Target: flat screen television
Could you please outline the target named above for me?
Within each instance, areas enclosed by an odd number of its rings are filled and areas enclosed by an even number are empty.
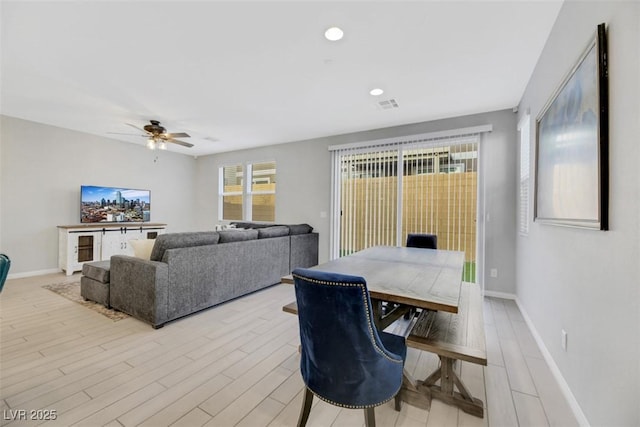
[[[81,185],[81,223],[112,222],[149,222],[151,205],[150,202],[150,190],[131,189],[125,188]]]

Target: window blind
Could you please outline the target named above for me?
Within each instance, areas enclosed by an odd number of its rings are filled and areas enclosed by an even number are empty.
[[[518,220],[519,234],[527,235],[529,231],[529,197],[530,169],[530,115],[526,114],[521,121],[518,126],[520,140],[519,185],[519,216]]]
[[[475,264],[477,249],[477,201],[478,189],[477,180],[480,131],[489,131],[491,127],[481,129],[473,128],[471,133],[463,130],[449,134],[432,134],[332,147],[332,214],[330,252],[332,259],[376,245],[404,246],[408,233],[428,233],[438,235],[438,248],[464,251],[467,259],[464,280],[475,281]]]

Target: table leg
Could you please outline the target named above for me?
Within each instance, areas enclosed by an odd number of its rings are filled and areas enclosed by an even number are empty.
[[[384,313],[383,308],[383,301],[376,299],[371,299],[375,326],[379,330],[383,330],[385,329],[394,322],[406,314],[410,312],[411,307],[399,304],[390,311],[388,313]]]
[[[453,377],[455,374],[453,367],[453,359],[449,358],[445,358],[441,357],[441,391],[448,395],[453,395]]]
[[[382,330],[381,327],[382,320],[383,316],[383,312],[382,301],[380,300],[372,299],[371,301],[372,305],[373,315],[375,325],[378,330]]]
[[[440,356],[441,366],[423,381],[418,381],[417,384],[418,391],[424,393],[428,392],[430,397],[438,399],[446,403],[457,406],[464,411],[471,414],[482,418],[484,411],[482,401],[473,397],[456,373],[454,369],[455,359]],[[459,392],[455,391],[454,387],[458,388]],[[440,385],[435,384],[440,380]]]
[[[403,376],[403,383],[401,393],[402,400],[412,405],[423,409],[430,410],[431,406],[431,394],[429,388],[420,388],[421,381],[417,381],[404,369]]]

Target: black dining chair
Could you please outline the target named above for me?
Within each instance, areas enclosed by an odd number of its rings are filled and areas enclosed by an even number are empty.
[[[376,331],[369,293],[363,277],[296,268],[293,274],[297,304],[301,346],[300,369],[306,388],[298,426],[305,426],[309,416],[314,395],[327,402],[337,406],[354,409],[364,409],[366,426],[375,426],[375,407],[395,398],[395,409],[400,410],[401,397],[400,392],[403,380],[403,370],[407,349],[404,337]]]
[[[406,247],[420,248],[431,249],[437,249],[437,235],[433,234],[427,234],[411,233],[407,235]]]
[[[0,292],[1,292],[3,288],[8,275],[8,274],[11,264],[10,258],[6,255],[4,254],[0,254]]]
[[[409,233],[407,236],[406,247],[416,248],[431,249],[437,249],[437,235],[433,234],[413,233]],[[412,309],[408,315],[405,315],[405,319],[409,318],[414,314],[416,314],[416,310]]]

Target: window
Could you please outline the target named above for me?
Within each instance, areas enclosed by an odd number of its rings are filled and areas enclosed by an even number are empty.
[[[219,171],[219,180],[220,184],[219,195],[219,220],[239,220],[271,222],[275,221],[276,173],[276,163],[273,161],[260,163],[250,163],[243,165],[222,166]],[[251,180],[246,182],[244,176],[250,176]]]
[[[529,222],[528,218],[529,206],[529,192],[530,170],[530,115],[526,114],[518,126],[520,138],[520,159],[519,190],[519,232],[524,235],[527,235],[529,231]]]
[[[275,205],[276,183],[276,166],[275,162],[267,162],[263,163],[256,163],[251,166],[252,175],[251,196],[251,211],[248,216],[251,220],[271,222],[275,221]]]
[[[480,132],[488,131],[483,128],[472,132],[442,136],[416,136],[380,143],[330,147],[333,159],[333,176],[332,203],[335,219],[332,223],[331,258],[337,258],[376,245],[404,246],[408,233],[428,233],[438,235],[438,248],[465,251],[465,267],[463,280],[476,283],[477,275],[476,266],[478,258],[477,249],[478,167]]]
[[[220,181],[222,189],[220,193],[222,209],[220,219],[225,220],[243,220],[243,165],[235,165],[220,168]]]

